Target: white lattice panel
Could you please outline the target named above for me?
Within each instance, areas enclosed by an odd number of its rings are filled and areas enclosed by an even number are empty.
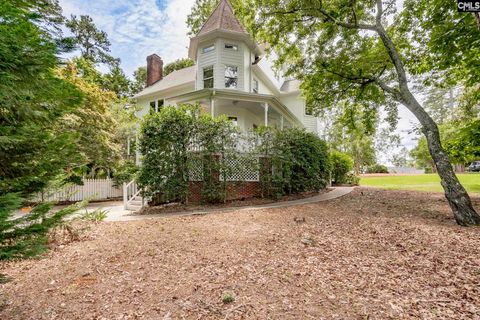
[[[258,158],[254,160],[242,157],[226,158],[225,160],[227,169],[226,176],[226,181],[259,181],[259,171]]]
[[[202,159],[198,158],[194,158],[190,161],[189,174],[189,181],[203,181],[203,164]]]

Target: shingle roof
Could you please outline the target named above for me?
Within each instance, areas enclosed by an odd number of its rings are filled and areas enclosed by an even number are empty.
[[[246,33],[245,29],[235,16],[231,5],[228,0],[221,0],[211,15],[202,27],[197,36],[200,36],[209,32],[218,29]]]
[[[144,96],[164,90],[191,82],[195,82],[195,65],[190,67],[184,68],[173,72],[164,77],[163,79],[148,87],[147,87],[137,94],[132,98],[136,98]]]

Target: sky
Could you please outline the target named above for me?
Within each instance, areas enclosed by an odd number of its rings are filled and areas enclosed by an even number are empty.
[[[163,58],[164,62],[168,63],[180,58],[187,58],[189,40],[187,33],[186,19],[195,0],[64,0],[59,0],[65,16],[76,15],[90,15],[98,28],[106,32],[112,45],[111,50],[112,56],[121,58],[121,65],[127,76],[131,77],[134,71],[140,66],[146,65],[146,57],[152,53],[156,53]],[[414,117],[405,107],[399,106],[400,119],[397,131],[402,136],[402,144],[409,149],[413,148],[416,143],[414,134],[408,134],[413,125],[418,123]],[[387,163],[387,154],[380,161]]]
[[[67,0],[60,0],[64,15],[68,17],[72,14],[77,15],[90,15],[98,28],[106,32],[112,45],[111,50],[112,56],[120,58],[122,67],[127,75],[131,76],[136,68],[146,64],[146,57],[155,52],[167,63],[177,59],[187,57],[187,48],[189,41],[187,34],[186,18],[195,0]]]

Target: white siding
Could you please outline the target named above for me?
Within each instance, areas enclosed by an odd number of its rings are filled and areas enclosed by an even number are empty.
[[[303,123],[303,119],[305,114],[305,100],[298,95],[292,94],[293,95],[284,96],[280,98],[281,102]]]
[[[225,89],[225,66],[234,66],[238,68],[238,75],[237,90],[245,91],[249,92],[250,88],[249,80],[250,78],[250,51],[245,44],[237,41],[230,41],[226,39],[218,39],[212,42],[206,42],[199,45],[197,57],[197,64],[196,89],[198,90],[203,89],[203,68],[210,66],[214,66],[214,87],[220,89]],[[215,50],[207,53],[202,53],[203,48],[212,44],[215,44]],[[230,44],[237,45],[238,50],[226,49],[224,44]]]
[[[229,41],[224,39],[220,39],[219,44],[220,44],[219,49],[219,67],[218,74],[220,81],[218,88],[225,89],[225,83],[224,79],[225,75],[225,66],[233,66],[237,67],[238,73],[238,78],[237,89],[240,90],[245,91],[245,81],[244,54],[245,50],[248,50],[244,44],[233,41]],[[239,47],[237,51],[225,48],[225,43],[236,45]]]
[[[307,115],[305,115],[303,121],[303,123],[305,127],[307,130],[308,131],[318,134],[317,118],[313,116]]]
[[[254,78],[255,79],[258,81],[259,85],[259,94],[265,94],[274,95],[274,94],[263,81],[262,81],[254,74],[253,73],[252,83]]]
[[[217,87],[219,83],[218,74],[219,70],[218,59],[218,55],[220,44],[219,40],[216,41],[201,43],[198,48],[196,70],[196,86],[197,90],[203,89],[203,68],[211,66],[215,67],[214,68],[214,87]],[[202,48],[212,45],[215,45],[215,49],[213,51],[206,53],[202,53]]]

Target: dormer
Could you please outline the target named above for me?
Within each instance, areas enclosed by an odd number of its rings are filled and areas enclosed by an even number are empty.
[[[228,0],[221,0],[211,15],[202,27],[198,34],[190,40],[189,53],[189,57],[196,62],[196,90],[207,88],[225,89],[238,90],[248,92],[252,92],[252,72],[251,67],[256,57],[260,55],[261,51],[255,42],[235,16],[231,5]]]

